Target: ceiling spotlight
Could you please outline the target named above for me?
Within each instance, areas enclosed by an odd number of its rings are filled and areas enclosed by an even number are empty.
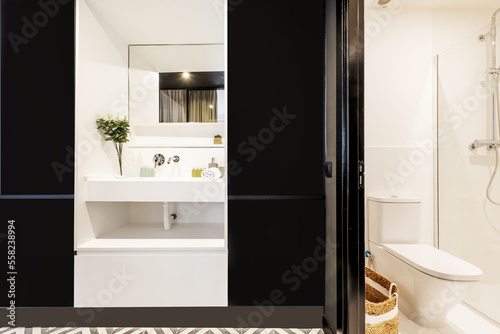
[[[187,72],[185,72],[182,74],[184,78],[189,78],[190,76],[191,75]]]
[[[384,6],[382,5],[387,5],[391,0],[378,0],[378,5]]]

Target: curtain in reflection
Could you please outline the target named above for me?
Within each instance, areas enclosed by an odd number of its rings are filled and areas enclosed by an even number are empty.
[[[160,122],[187,122],[187,90],[160,90]]]
[[[189,93],[189,109],[188,122],[217,122],[217,90],[191,90]]]

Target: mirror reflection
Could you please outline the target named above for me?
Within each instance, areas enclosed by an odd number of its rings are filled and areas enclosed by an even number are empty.
[[[224,96],[224,74],[221,70],[217,72],[195,72],[159,73],[159,80],[160,96],[159,119],[160,123],[173,123],[192,122],[211,123],[224,121],[224,115],[223,108],[219,108],[219,104],[223,106],[223,101],[219,102]]]
[[[225,118],[224,61],[224,44],[208,44],[206,45],[130,45],[129,50],[129,116],[131,124],[198,123],[223,123]]]

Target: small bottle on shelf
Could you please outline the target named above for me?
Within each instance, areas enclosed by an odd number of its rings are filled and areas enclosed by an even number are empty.
[[[213,167],[218,168],[218,164],[216,163],[215,162],[215,158],[212,158],[212,159],[211,163],[208,164],[208,168],[212,168]]]

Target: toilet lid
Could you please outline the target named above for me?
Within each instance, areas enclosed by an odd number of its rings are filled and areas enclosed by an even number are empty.
[[[477,281],[481,279],[483,273],[481,269],[461,259],[431,246],[424,244],[386,244],[382,246],[390,253],[418,270],[435,277],[443,279],[458,281]]]

